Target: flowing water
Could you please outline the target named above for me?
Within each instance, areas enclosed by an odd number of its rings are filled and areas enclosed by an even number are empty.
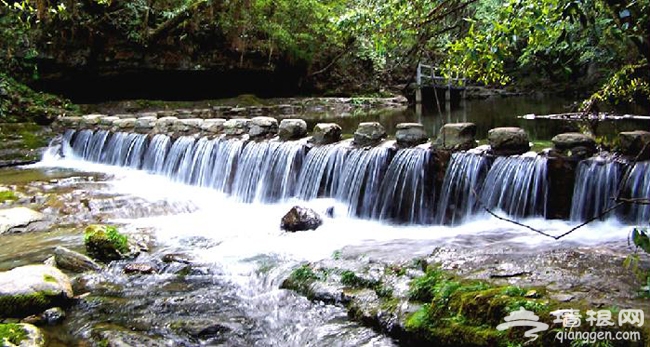
[[[35,170],[61,169],[103,173],[105,182],[92,188],[116,197],[125,213],[114,214],[103,222],[119,224],[125,232],[136,235],[145,231],[155,240],[153,249],[136,261],[156,264],[160,273],[147,276],[124,276],[119,261],[102,273],[84,277],[76,292],[91,292],[90,298],[71,309],[62,331],[52,331],[56,346],[80,345],[79,341],[107,332],[114,335],[137,333],[166,345],[285,346],[392,346],[396,342],[348,320],[344,308],[311,302],[290,291],[279,289],[281,281],[301,263],[329,258],[342,249],[360,259],[407,260],[430,253],[436,246],[485,247],[492,245],[515,245],[531,249],[580,245],[586,247],[611,242],[624,244],[630,229],[613,218],[588,225],[558,242],[479,212],[480,205],[498,209],[548,233],[561,234],[572,226],[571,222],[543,220],[547,201],[546,158],[531,154],[493,160],[479,152],[454,154],[440,191],[433,188],[431,151],[423,147],[395,151],[390,143],[372,149],[354,148],[347,142],[309,149],[304,142],[248,142],[236,140],[181,137],[175,140],[162,136],[83,131],[65,133],[62,148],[52,148]],[[318,230],[288,234],[280,230],[279,219],[295,204],[308,206],[323,214],[333,207],[334,212]],[[645,196],[650,188],[647,163],[639,163],[631,173],[628,188],[632,196]],[[70,231],[53,235],[37,247],[50,247],[54,242],[79,249],[82,237]],[[191,259],[191,268],[182,263],[163,263],[160,258],[171,253]],[[150,213],[151,206],[169,206],[163,213]],[[9,237],[14,245],[25,241],[18,235]],[[635,215],[640,219],[650,212],[642,207]],[[10,256],[0,252],[0,265]]]
[[[120,262],[114,263],[107,271],[86,277],[77,292],[89,291],[93,294],[82,304],[71,309],[64,327],[66,334],[51,332],[55,338],[53,345],[70,346],[105,331],[115,336],[138,332],[155,341],[178,346],[214,345],[239,346],[391,346],[397,343],[348,320],[344,308],[313,303],[289,291],[278,289],[282,280],[301,262],[330,258],[339,249],[357,250],[359,258],[406,259],[427,254],[436,246],[473,247],[486,242],[526,245],[537,248],[550,246],[558,243],[485,216],[476,216],[457,228],[438,226],[394,226],[379,222],[359,219],[345,214],[326,219],[324,225],[316,231],[284,234],[279,228],[279,219],[296,201],[290,199],[272,204],[257,200],[250,203],[211,188],[187,185],[172,178],[129,168],[94,164],[76,159],[49,157],[36,167],[60,167],[89,172],[104,172],[110,176],[103,189],[110,193],[151,201],[166,201],[171,205],[191,204],[194,208],[189,213],[171,209],[167,215],[118,218],[107,221],[118,224],[128,233],[146,229],[154,236],[156,245],[149,254],[141,256],[137,261],[159,264],[160,274],[134,277],[122,274]],[[564,243],[590,245],[626,239],[627,231],[613,220],[592,225],[569,236]],[[386,170],[389,177],[397,167],[422,167],[428,159],[423,150],[415,148],[395,157],[397,164]],[[379,191],[388,190],[395,196],[404,187],[423,184],[420,176],[399,175],[392,186],[381,185]],[[163,254],[183,254],[194,262],[191,270],[181,275],[184,264],[163,264],[159,260]],[[567,222],[530,219],[526,222],[552,233],[560,233],[568,227]],[[339,208],[346,208],[329,197],[300,202],[322,212],[334,203]],[[79,249],[81,237],[52,235],[53,241]],[[130,209],[137,210],[142,206],[136,201]]]

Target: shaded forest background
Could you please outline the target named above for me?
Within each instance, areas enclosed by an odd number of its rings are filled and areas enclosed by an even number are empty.
[[[70,98],[75,102],[89,102],[128,98],[197,99],[251,93],[262,96],[382,94],[401,91],[412,80],[418,60],[442,66],[445,74],[462,73],[478,84],[548,92],[569,92],[584,101],[582,109],[600,108],[628,112],[650,113],[650,69],[648,65],[650,53],[650,0],[436,0],[403,1],[399,0],[156,0],[123,1],[119,0],[10,1],[2,0],[0,4],[0,110],[4,117],[21,117],[26,114],[74,112],[74,106],[68,101],[38,93],[22,85]]]

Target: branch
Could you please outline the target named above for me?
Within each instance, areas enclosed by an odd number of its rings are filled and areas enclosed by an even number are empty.
[[[203,5],[208,4],[208,1],[204,0],[199,0],[186,7],[182,10],[178,14],[159,25],[158,27],[150,31],[147,35],[146,41],[149,43],[155,42],[157,40],[162,36],[179,25],[187,19],[191,18],[193,13],[201,9]]]
[[[307,77],[312,77],[321,74],[325,72],[329,69],[342,57],[350,51],[353,46],[353,44],[348,44],[347,46],[342,52],[332,59],[332,61],[323,68],[319,70],[308,75]]]
[[[535,228],[531,226],[506,217],[501,216],[488,208],[481,200],[476,190],[472,186],[472,193],[481,208],[494,217],[500,220],[504,221],[526,228],[538,234],[558,240],[568,235],[592,222],[601,218],[625,204],[633,204],[650,205],[650,198],[622,198],[621,196],[624,188],[627,184],[631,170],[627,170],[616,197],[612,199],[617,202],[612,206],[600,212],[599,214],[588,219],[582,223],[559,235],[555,236]],[[648,147],[650,143],[646,143],[630,165],[630,167],[634,167],[637,163],[642,155]]]

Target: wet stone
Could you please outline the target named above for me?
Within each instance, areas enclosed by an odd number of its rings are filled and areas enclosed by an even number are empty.
[[[440,130],[437,138],[435,142],[436,145],[449,150],[467,150],[476,147],[477,145],[475,137],[476,136],[477,128],[474,123],[446,123]]]
[[[247,134],[248,132],[250,121],[249,119],[230,119],[223,124],[225,134],[228,135],[234,136]]]
[[[124,118],[122,119],[118,119],[113,122],[113,126],[117,128],[118,129],[126,129],[135,128],[137,122],[136,118]]]
[[[136,129],[150,129],[154,127],[156,125],[157,119],[156,117],[142,117],[137,119],[135,126]]]
[[[423,125],[419,123],[401,123],[396,126],[396,135],[395,135],[398,145],[406,147],[415,146],[422,144],[428,141],[428,137]]]
[[[323,223],[322,217],[317,212],[312,209],[298,206],[294,206],[281,220],[281,228],[286,231],[293,232],[299,231],[314,230],[321,226]]]
[[[190,264],[191,262],[190,258],[186,255],[182,254],[167,254],[163,256],[161,260],[166,263],[175,263],[173,262],[185,264]]]
[[[249,131],[249,135],[253,138],[257,138],[270,136],[274,136],[278,131],[278,122],[275,118],[269,117],[256,117],[251,120]]]
[[[151,264],[143,263],[130,263],[125,265],[123,269],[124,273],[129,274],[152,274],[157,272],[156,268]]]
[[[284,119],[280,122],[278,134],[282,141],[296,140],[306,136],[307,132],[307,125],[305,121],[301,119]]]
[[[57,246],[54,251],[54,257],[57,267],[70,271],[74,272],[97,271],[101,271],[101,266],[90,258],[84,255],[61,246]]]
[[[333,143],[337,142],[341,140],[341,136],[342,130],[338,124],[334,123],[319,123],[314,126],[312,137],[310,142],[319,145],[324,145]]]
[[[212,119],[205,119],[201,125],[201,130],[207,132],[215,134],[219,133],[223,130],[224,126],[225,121],[227,120],[219,118],[216,118]]]
[[[528,135],[523,129],[515,127],[503,127],[491,129],[488,133],[488,143],[490,144],[491,148],[496,155],[505,155],[503,156],[522,154],[530,150],[530,145]]]
[[[554,149],[561,152],[567,153],[570,151],[572,154],[579,153],[583,159],[592,155],[596,152],[596,142],[592,137],[579,133],[573,132],[575,133],[565,133],[557,135],[551,139],[554,145]]]
[[[359,146],[365,147],[366,146],[373,146],[379,144],[386,136],[386,132],[384,128],[380,123],[376,122],[367,122],[363,123],[360,123],[354,135],[354,143]]]
[[[197,118],[191,118],[189,119],[180,119],[174,122],[171,129],[175,132],[183,132],[196,131],[200,130],[201,125],[204,120]]]
[[[176,117],[165,117],[157,119],[155,126],[155,129],[160,132],[168,132],[173,124],[179,119]]]
[[[82,116],[82,119],[81,124],[87,126],[94,126],[99,124],[101,118],[106,117],[106,115],[96,114],[88,114],[90,115],[86,115]]]

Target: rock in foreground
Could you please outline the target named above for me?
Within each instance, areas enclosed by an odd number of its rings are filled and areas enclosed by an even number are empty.
[[[320,215],[312,209],[298,206],[294,206],[281,220],[281,229],[291,232],[310,230],[314,230],[322,225],[323,221]]]
[[[129,247],[128,238],[124,235],[118,232],[116,228],[112,226],[102,225],[91,225],[86,228],[84,238],[87,253],[93,258],[106,263],[116,260],[119,260],[127,257],[129,253]]]
[[[47,309],[53,307],[62,306],[73,297],[73,293],[71,283],[69,278],[59,270],[51,266],[43,265],[29,265],[20,267],[4,272],[0,272],[0,317],[22,318],[34,314],[42,312]]]
[[[88,257],[84,255],[66,248],[60,246],[55,248],[54,252],[54,256],[57,267],[74,272],[78,272],[79,273],[87,271],[101,271],[101,266],[94,261]]]
[[[43,220],[44,216],[43,214],[30,209],[25,207],[16,207],[14,208],[0,210],[0,234],[13,232],[15,228],[28,226],[30,224],[34,222]]]

